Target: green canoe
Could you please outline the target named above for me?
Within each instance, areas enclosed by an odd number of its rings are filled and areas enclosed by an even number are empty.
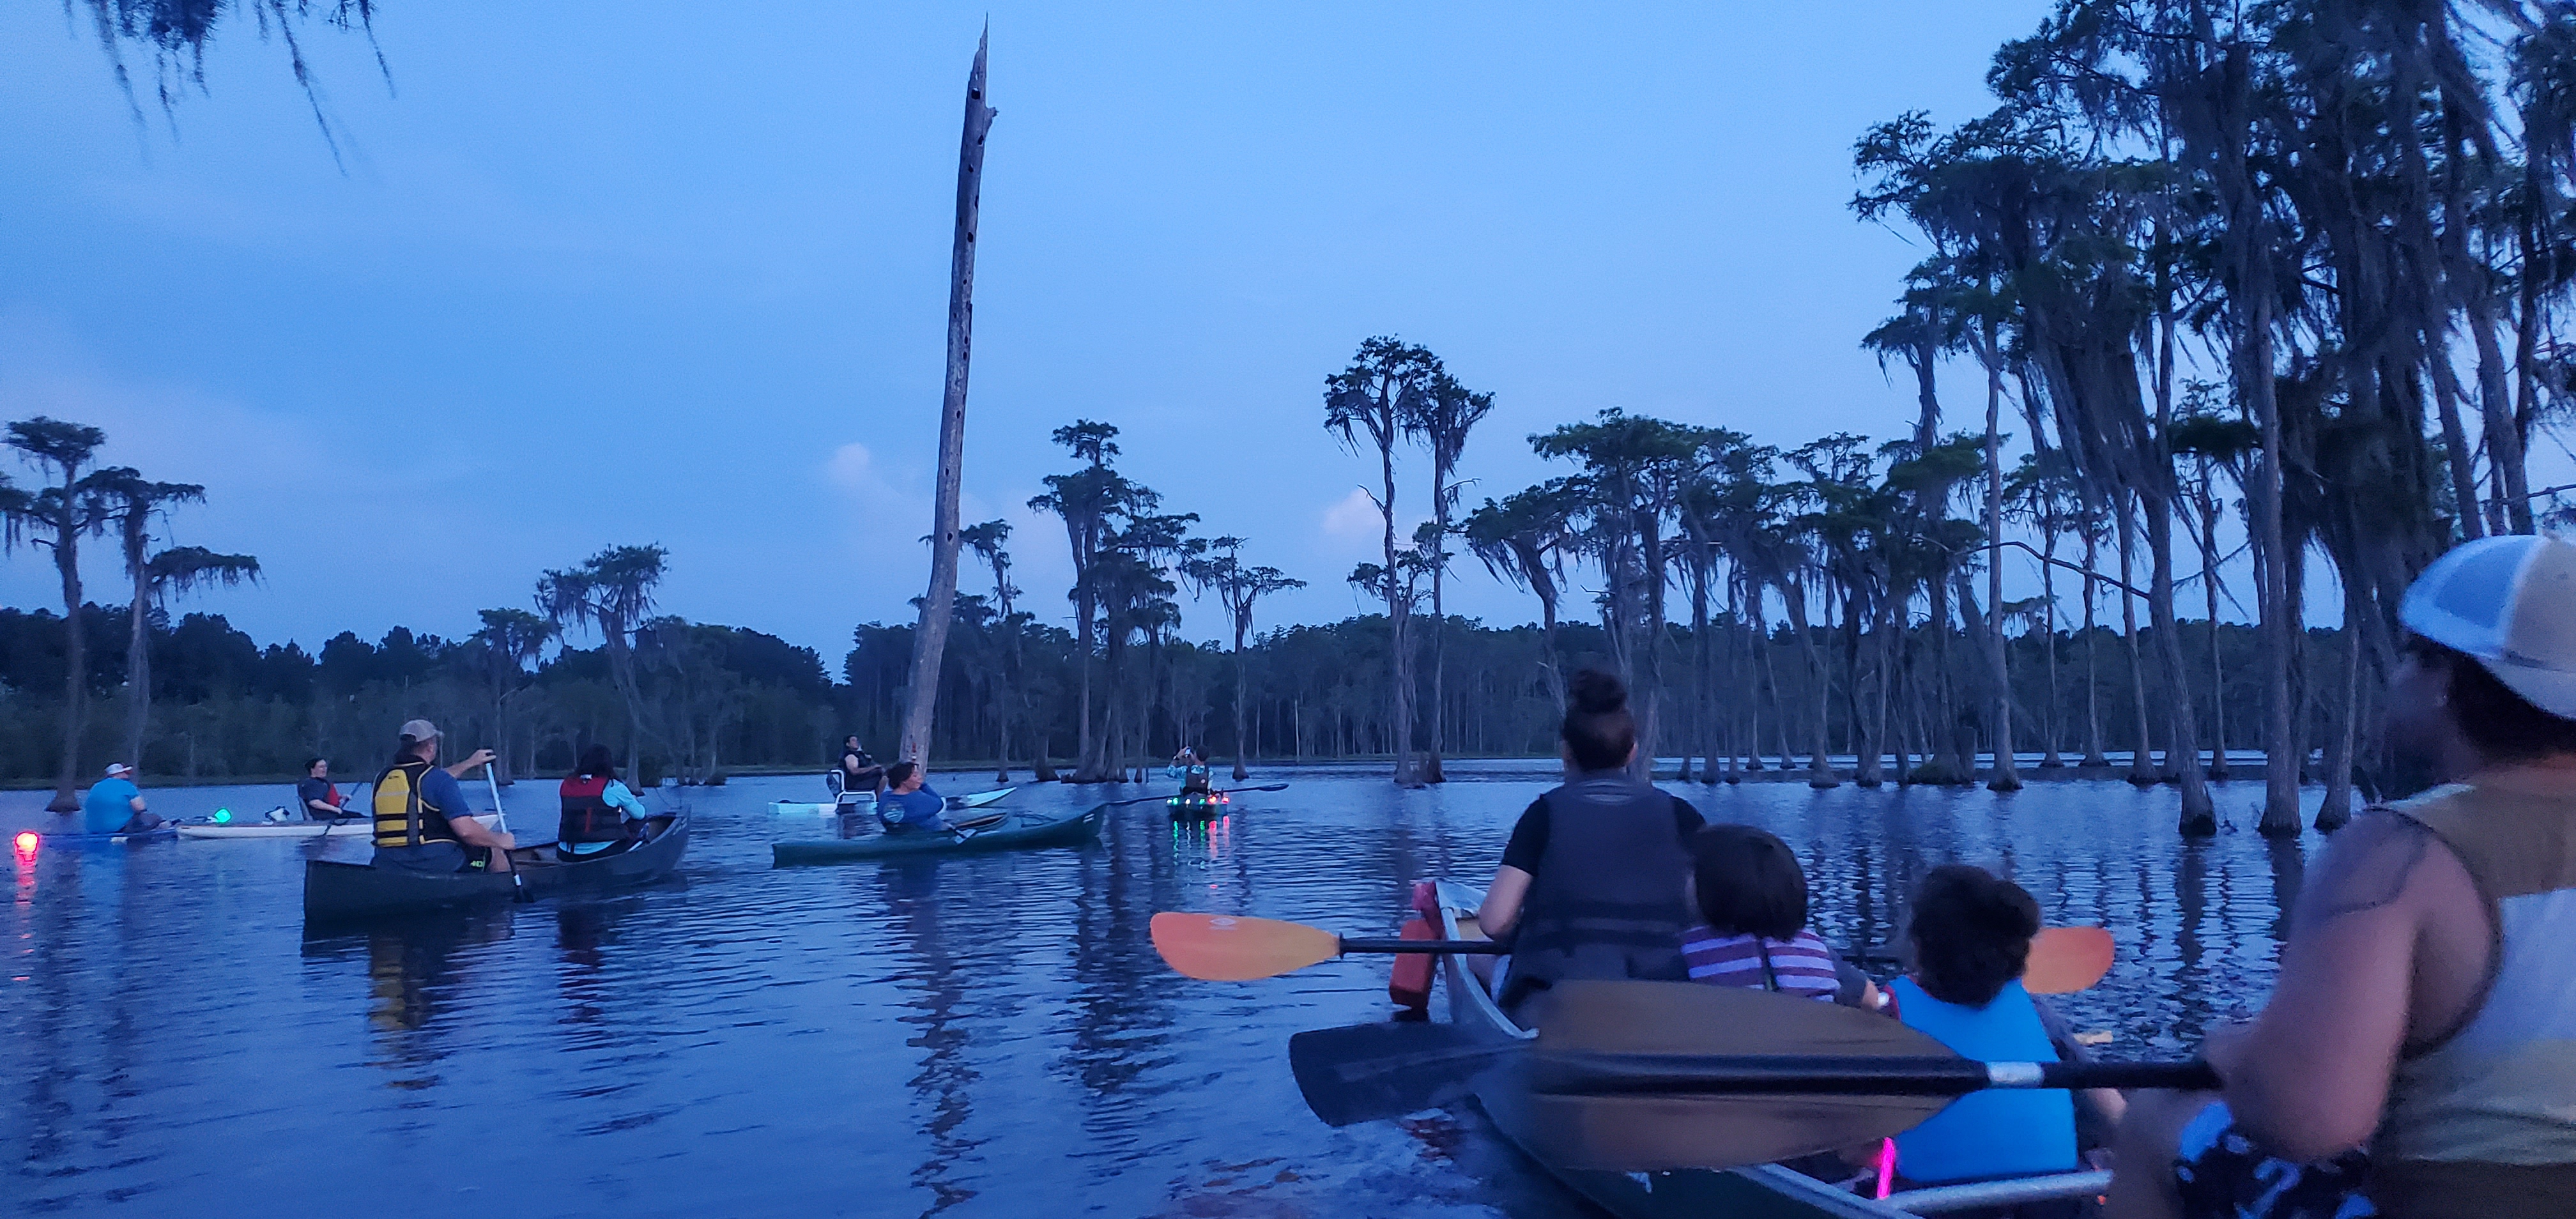
[[[1106,805],[1080,813],[1045,819],[1016,812],[997,825],[963,836],[947,832],[918,831],[876,834],[845,840],[807,840],[773,843],[774,866],[820,864],[932,854],[968,853],[1076,845],[1096,839]]]

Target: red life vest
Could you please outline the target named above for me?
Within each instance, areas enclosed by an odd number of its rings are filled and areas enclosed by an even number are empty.
[[[557,839],[566,843],[623,841],[632,836],[620,810],[604,801],[604,792],[611,779],[604,775],[577,775],[563,780],[559,792],[562,806]]]

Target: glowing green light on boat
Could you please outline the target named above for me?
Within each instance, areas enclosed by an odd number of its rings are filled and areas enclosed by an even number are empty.
[[[216,824],[227,824],[233,819],[228,808],[219,808],[212,816],[211,820]]]

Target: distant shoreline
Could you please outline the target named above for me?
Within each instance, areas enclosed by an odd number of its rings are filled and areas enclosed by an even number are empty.
[[[233,786],[292,786],[303,777],[300,773],[235,776],[137,776],[138,785],[144,789]],[[2022,782],[2121,781],[2129,777],[2125,762],[2102,767],[2064,766],[2044,769],[2033,763],[2022,763],[2017,773]],[[1296,760],[1258,759],[1246,762],[1251,769],[1271,771],[1388,766],[1393,761],[1384,755]],[[1805,768],[1781,769],[1775,765],[1761,771],[1737,771],[1739,782],[1759,784],[1807,784],[1810,774]],[[820,775],[823,767],[766,765],[724,770],[728,779]],[[1455,756],[1444,757],[1446,763],[1553,762],[1555,758],[1539,755]],[[934,765],[933,774],[971,774],[995,770],[995,761],[970,759]],[[2260,757],[2234,761],[2230,779],[2210,781],[2261,782],[2265,775]],[[0,779],[0,791],[52,790],[50,780]],[[1686,780],[1674,776],[1678,760],[1671,766],[1659,765],[1654,779],[1659,782],[1709,783],[1695,774]],[[1950,784],[1916,783],[1911,786],[1981,787],[1991,779],[1991,769],[1980,767],[1973,782]],[[1851,765],[1838,759],[1833,771],[1842,785],[1857,785]],[[373,775],[336,774],[332,781],[347,785],[367,783]],[[1014,783],[1035,783],[1024,763],[1013,765]],[[521,776],[527,781],[552,781],[560,776],[549,774]],[[1898,787],[1892,764],[1882,786]],[[1221,777],[1232,761],[1220,758],[1214,762]],[[1148,780],[1161,775],[1161,765],[1147,765]],[[2148,786],[2173,784],[2179,780],[2169,775]],[[84,788],[96,777],[85,777]]]

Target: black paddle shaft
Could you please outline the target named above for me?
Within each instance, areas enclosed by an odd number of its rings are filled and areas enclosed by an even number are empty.
[[[1341,937],[1339,941],[1341,953],[1392,954],[1415,953],[1477,955],[1501,955],[1510,952],[1509,945],[1488,940],[1444,940]]]
[[[1530,1056],[1528,1082],[1532,1092],[1556,1095],[1813,1094],[1949,1096],[1993,1088],[2210,1090],[2220,1085],[2207,1063],[1990,1063],[1949,1056],[1791,1055],[1721,1056],[1534,1051]]]

